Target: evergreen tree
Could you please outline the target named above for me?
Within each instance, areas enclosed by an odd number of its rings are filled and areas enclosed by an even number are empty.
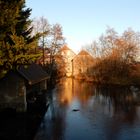
[[[17,35],[18,36],[23,36],[25,40],[28,44],[29,43],[32,41],[32,37],[31,39],[30,34],[32,30],[31,26],[30,28],[31,20],[29,20],[30,12],[31,14],[31,9],[29,8],[26,9],[25,6],[25,0],[0,0],[0,10],[1,8],[0,17],[0,41],[9,41],[10,36],[14,31]]]
[[[31,55],[29,52],[34,40],[34,36],[33,39],[30,35],[32,29],[30,25],[31,24],[31,20],[29,20],[31,9],[27,8],[26,10],[25,5],[25,0],[0,0],[0,10],[1,8],[0,17],[0,77],[4,76],[5,73],[12,69],[17,69],[18,66],[21,65],[30,63],[36,57],[35,55]]]
[[[16,25],[16,32],[18,36],[22,35],[27,43],[30,43],[35,39],[31,37],[32,27],[30,27],[31,23],[31,19],[30,21],[29,17],[31,13],[31,9],[29,8],[25,9],[26,5],[25,7],[25,0],[21,0],[22,2],[19,8],[19,15],[17,19],[18,21]]]

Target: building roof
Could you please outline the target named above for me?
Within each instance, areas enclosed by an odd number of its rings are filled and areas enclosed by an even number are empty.
[[[61,51],[68,50],[72,50],[66,45],[64,45],[61,49]]]
[[[87,51],[83,50],[82,50],[77,54],[80,55],[90,55]]]
[[[32,85],[42,81],[49,78],[49,75],[41,68],[42,67],[38,65],[33,63],[33,64],[30,65],[26,67],[25,66],[21,66],[18,70],[19,73],[27,80],[30,85]]]
[[[83,50],[82,50],[72,59],[74,60],[84,58],[89,60],[89,58],[92,62],[94,59],[87,51]]]

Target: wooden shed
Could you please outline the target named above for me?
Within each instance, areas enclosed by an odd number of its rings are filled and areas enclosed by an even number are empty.
[[[22,66],[16,71],[10,71],[4,78],[0,80],[0,107],[1,109],[6,108],[12,108],[17,110],[18,111],[26,111],[27,107],[27,94],[29,94],[32,92],[38,92],[45,89],[46,91],[47,87],[47,81],[49,78],[48,74],[38,65],[36,64],[32,64],[26,67]]]

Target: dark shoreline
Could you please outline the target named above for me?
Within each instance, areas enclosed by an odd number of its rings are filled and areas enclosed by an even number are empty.
[[[22,113],[16,112],[15,110],[8,108],[10,109],[4,109],[4,110],[0,112],[0,140],[33,140],[35,135],[42,120],[46,111],[47,111],[48,105],[44,104],[29,104],[28,107],[29,105],[27,112]]]

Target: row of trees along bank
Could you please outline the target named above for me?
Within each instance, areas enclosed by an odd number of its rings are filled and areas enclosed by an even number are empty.
[[[138,58],[140,54],[140,33],[136,32],[131,29],[129,29],[123,32],[122,35],[118,35],[118,34],[114,29],[110,28],[108,28],[105,34],[100,37],[98,41],[95,41],[89,45],[84,46],[85,49],[91,53],[95,60],[95,64],[92,68],[94,80],[101,83],[110,84],[128,85],[131,84],[139,84],[140,82],[140,65],[138,59]]]
[[[54,56],[56,53],[60,48],[64,42],[64,38],[62,32],[62,27],[58,24],[50,25],[47,20],[48,19],[42,18],[37,19],[33,20],[30,20],[29,17],[31,13],[31,9],[30,8],[26,8],[25,4],[25,0],[0,0],[0,10],[1,8],[0,17],[0,78],[4,77],[7,72],[11,70],[15,70],[21,65],[25,65],[25,66],[33,62],[35,62],[43,53],[43,58],[46,50],[47,51],[50,57],[50,64],[47,68],[47,71],[51,74],[53,70],[55,59],[54,61]]]

